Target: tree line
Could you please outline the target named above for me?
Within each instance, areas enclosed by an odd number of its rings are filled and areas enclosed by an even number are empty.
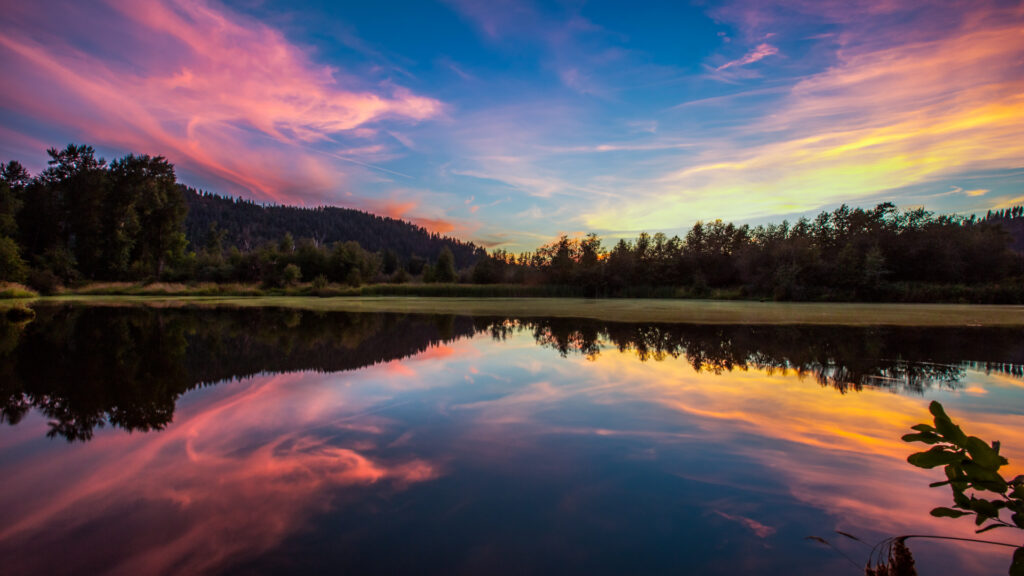
[[[659,287],[684,287],[690,295],[703,295],[714,289],[732,289],[741,295],[790,300],[813,299],[886,299],[909,284],[982,286],[1001,285],[1020,287],[1024,272],[1024,256],[1012,249],[1013,239],[1006,223],[1016,226],[1024,224],[1024,209],[1018,207],[980,218],[935,214],[922,208],[901,210],[891,203],[881,203],[871,210],[844,206],[809,219],[750,227],[721,221],[697,222],[684,237],[642,233],[633,240],[619,239],[609,251],[596,233],[573,239],[566,235],[534,251],[516,254],[498,250],[475,267],[473,280],[482,283],[530,283],[572,285],[594,295],[637,295],[644,292],[657,293]]]
[[[1019,302],[1024,296],[1024,206],[991,211],[982,218],[935,214],[922,208],[902,210],[887,202],[868,209],[845,206],[794,222],[753,226],[716,221],[695,223],[683,237],[641,233],[634,239],[618,239],[609,249],[596,233],[573,239],[566,235],[533,251],[515,254],[499,249],[489,253],[471,244],[434,234],[406,222],[342,208],[272,206],[200,192],[177,182],[173,166],[162,156],[131,155],[106,163],[91,147],[71,144],[62,150],[49,149],[49,166],[34,178],[16,161],[0,164],[0,281],[25,282],[42,292],[90,281],[149,280],[258,283],[271,288],[306,282],[312,285],[419,282],[540,285],[588,296],[697,296],[720,295],[788,300],[953,300]]]
[[[0,281],[25,282],[42,292],[51,292],[59,285],[73,285],[90,281],[136,281],[140,280],[254,282],[273,287],[298,282],[342,283],[357,285],[367,282],[404,282],[414,277],[430,282],[454,282],[458,279],[456,254],[463,267],[471,266],[484,252],[475,245],[435,234],[410,223],[353,210],[329,207],[308,208],[264,205],[200,192],[177,182],[173,166],[163,157],[131,154],[108,163],[89,146],[71,144],[62,150],[50,148],[48,167],[34,178],[17,160],[0,164]]]

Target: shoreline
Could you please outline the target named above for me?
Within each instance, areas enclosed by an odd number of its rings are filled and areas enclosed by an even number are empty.
[[[319,311],[419,314],[441,314],[519,318],[536,317],[575,318],[613,322],[740,325],[788,325],[1016,327],[1024,327],[1024,305],[952,304],[850,303],[757,302],[744,300],[670,299],[503,298],[497,297],[350,296],[342,297],[292,296],[63,295],[32,298],[0,300],[3,307],[47,305],[186,307],[272,307]]]

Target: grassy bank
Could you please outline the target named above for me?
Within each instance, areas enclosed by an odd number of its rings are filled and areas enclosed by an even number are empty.
[[[496,284],[369,284],[356,287],[334,284],[319,287],[309,283],[274,288],[253,284],[223,283],[139,283],[110,282],[89,284],[80,287],[61,289],[56,295],[108,296],[113,295],[138,296],[254,296],[269,297],[292,296],[331,297],[374,297],[378,296],[423,297],[495,298],[559,298],[592,296],[583,289],[575,286],[552,285]],[[738,299],[742,296],[738,290],[718,290],[695,294],[681,288],[662,288],[641,287],[627,290],[617,297],[628,298],[677,298]]]
[[[371,284],[355,287],[338,284],[318,285],[307,283],[275,288],[252,284],[226,283],[146,283],[107,282],[57,289],[55,295],[108,296],[118,295],[131,296],[302,297],[375,297],[536,298],[611,297],[607,294],[594,294],[580,286],[504,284]],[[807,293],[798,298],[780,298],[781,301],[838,302],[941,303],[976,304],[1024,304],[1024,283],[1011,282],[999,284],[971,285],[916,283],[881,284],[867,296],[851,292],[827,291],[813,294]],[[637,286],[624,288],[614,295],[613,299],[683,299],[760,301],[774,299],[769,295],[750,293],[739,288],[694,290],[686,288]],[[0,284],[0,299],[36,297],[35,291],[18,284]]]
[[[33,303],[71,303],[83,305],[138,305],[172,307],[181,306],[284,307],[322,311],[418,313],[516,317],[560,317],[594,319],[603,321],[714,324],[733,324],[891,326],[1024,326],[1024,306],[920,304],[794,303],[706,300],[652,299],[514,298],[355,297],[323,298],[292,296],[260,297],[212,296],[185,296],[175,297],[139,296],[65,295],[36,299]]]
[[[176,283],[95,283],[72,289],[62,290],[59,295],[103,296],[108,295],[143,296],[248,296],[279,297],[283,296],[304,297],[416,296],[427,297],[471,297],[484,298],[493,297],[514,298],[582,296],[579,290],[572,287],[536,285],[532,286],[512,284],[501,285],[447,284],[370,284],[357,287],[335,284],[317,287],[310,283],[276,288],[264,287],[256,284],[215,283],[180,284]]]

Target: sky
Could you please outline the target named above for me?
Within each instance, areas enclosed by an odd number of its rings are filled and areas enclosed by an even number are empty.
[[[494,249],[529,250],[560,235],[596,232],[609,239],[657,231],[683,235],[698,219],[757,224],[808,215],[843,204],[870,207],[880,202],[967,215],[1024,203],[1024,4],[1017,2],[902,2],[895,0],[746,0],[678,2],[531,1],[297,2],[273,0],[52,0],[45,2],[3,2],[0,19],[0,160],[19,160],[34,173],[46,167],[46,148],[88,143],[109,160],[132,152],[166,156],[175,166],[180,181],[211,192],[282,204],[339,205],[399,218]]]

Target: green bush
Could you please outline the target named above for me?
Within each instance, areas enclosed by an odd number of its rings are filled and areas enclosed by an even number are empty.
[[[282,281],[287,286],[292,286],[298,283],[302,275],[301,270],[298,265],[291,263],[285,266],[282,273]]]

